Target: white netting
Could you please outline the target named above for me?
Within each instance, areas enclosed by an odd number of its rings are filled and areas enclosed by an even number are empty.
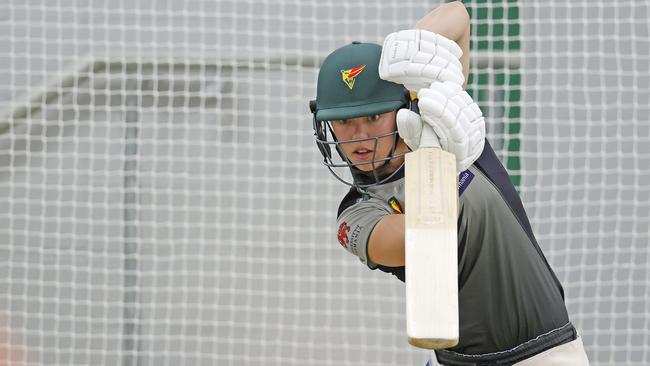
[[[334,221],[337,205],[346,190],[322,165],[313,140],[307,101],[315,95],[316,65],[333,49],[354,40],[381,42],[385,34],[410,25],[438,4],[413,0],[392,2],[327,0],[323,1],[111,1],[107,2],[11,0],[0,3],[0,364],[60,365],[424,365],[426,354],[410,347],[405,339],[403,284],[386,274],[370,271],[336,244]],[[565,287],[571,318],[580,330],[593,365],[647,365],[650,361],[650,70],[649,2],[645,1],[468,1],[473,27],[472,90],[487,114],[491,141],[515,178],[538,238]]]

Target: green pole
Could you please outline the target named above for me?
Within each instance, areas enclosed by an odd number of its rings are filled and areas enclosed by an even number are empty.
[[[468,79],[468,93],[479,103],[485,114],[491,116],[486,121],[489,131],[496,133],[501,138],[490,140],[510,175],[512,181],[518,191],[521,183],[521,161],[520,157],[521,141],[521,83],[520,62],[501,62],[495,60],[488,63],[489,68],[474,68]],[[492,55],[501,54],[501,59],[511,59],[520,53],[520,28],[518,0],[470,0],[464,1],[472,20],[472,32],[470,46],[473,54],[488,53]]]

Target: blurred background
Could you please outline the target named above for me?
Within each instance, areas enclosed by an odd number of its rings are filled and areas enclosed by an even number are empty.
[[[314,97],[318,65],[330,51],[354,40],[381,43],[386,34],[412,25],[441,2],[407,0],[390,2],[329,0],[320,1],[218,0],[55,1],[3,0],[0,4],[0,365],[35,365],[424,365],[429,355],[408,345],[405,335],[403,284],[388,274],[369,270],[336,243],[335,211],[347,188],[330,176],[315,145],[307,101]],[[540,244],[564,286],[570,317],[581,333],[592,365],[648,365],[650,361],[650,34],[648,1],[551,1],[465,0],[472,19],[470,91],[485,113],[489,138],[519,191]]]

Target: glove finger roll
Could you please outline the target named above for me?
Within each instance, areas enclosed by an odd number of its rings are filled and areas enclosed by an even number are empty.
[[[446,50],[457,59],[462,56],[462,51],[460,47],[453,41],[445,37],[435,33],[423,30],[420,30],[420,43],[425,43],[428,45],[432,44],[436,47],[444,48]]]
[[[445,109],[446,99],[442,98],[421,97],[418,101],[418,106],[422,117],[436,118],[440,119]],[[427,89],[421,89],[424,90],[429,90]]]

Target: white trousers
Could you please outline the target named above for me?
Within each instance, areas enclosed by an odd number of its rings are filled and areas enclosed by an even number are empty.
[[[547,350],[523,361],[517,363],[512,366],[589,366],[589,362],[585,351],[583,345],[581,337],[578,336],[575,340],[555,347]]]

